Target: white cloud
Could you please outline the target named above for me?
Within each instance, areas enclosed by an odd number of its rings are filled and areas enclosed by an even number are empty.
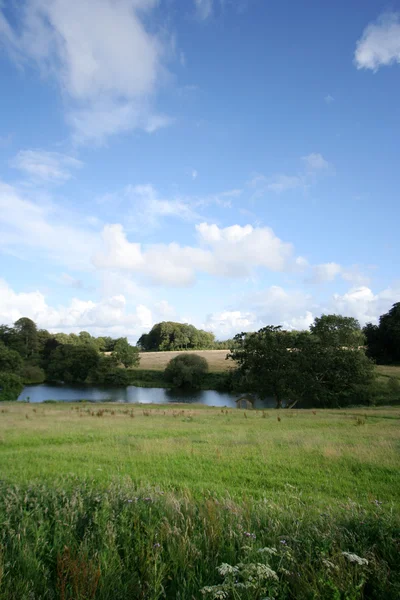
[[[330,282],[334,280],[342,271],[342,266],[334,262],[317,265],[312,268],[312,275],[310,279],[311,282],[316,283]]]
[[[363,326],[367,322],[378,323],[380,316],[389,310],[394,303],[400,301],[400,286],[392,287],[387,288],[375,294],[368,286],[359,286],[351,289],[343,295],[335,294],[331,303],[332,311],[338,312],[347,316],[352,316],[358,319]]]
[[[329,166],[329,164],[323,157],[320,153],[312,153],[308,155],[301,158],[305,163],[308,169],[313,171],[327,169]]]
[[[388,66],[396,63],[400,63],[400,13],[389,12],[380,16],[375,23],[369,24],[365,29],[361,37],[357,43],[355,53],[355,64],[359,70],[363,68],[376,71],[382,66]]]
[[[0,181],[0,249],[13,254],[20,255],[30,260],[38,254],[45,259],[75,268],[85,269],[90,268],[90,258],[100,241],[98,236],[93,232],[68,223],[62,210],[47,201],[43,203],[34,201],[13,187]]]
[[[238,309],[233,311],[224,311],[208,315],[206,321],[201,327],[206,330],[211,331],[216,334],[217,339],[229,338],[234,335],[243,331],[254,331],[262,326],[262,324],[257,322],[256,316],[250,312],[242,312]]]
[[[332,104],[335,100],[335,99],[331,94],[327,94],[324,98],[325,103],[329,105],[330,104]]]
[[[158,226],[162,218],[171,217],[188,221],[195,221],[201,219],[195,210],[196,205],[201,204],[195,199],[178,197],[173,199],[167,199],[160,197],[156,189],[150,184],[144,184],[140,185],[128,185],[118,192],[104,195],[99,200],[105,210],[110,205],[114,216],[116,207],[123,212],[126,229],[143,231],[143,228],[152,228]]]
[[[14,30],[0,13],[0,35],[14,58],[20,62],[34,61],[46,75],[54,77],[66,98],[68,107],[68,118],[74,129],[77,140],[102,142],[107,135],[138,127],[150,132],[169,123],[169,117],[153,114],[151,100],[166,73],[162,63],[167,53],[162,36],[146,30],[141,13],[151,10],[156,4],[156,0],[86,0],[82,2],[78,0],[26,0],[18,14],[20,18],[19,26]]]
[[[36,181],[43,181],[49,183],[63,183],[72,177],[71,170],[82,167],[83,163],[75,158],[56,152],[48,152],[41,150],[25,150],[19,152],[10,162],[11,166],[22,171],[31,178]]]
[[[77,289],[82,289],[84,286],[83,281],[80,279],[75,278],[70,275],[66,273],[62,273],[59,279],[60,283],[68,287],[71,287]]]
[[[198,171],[195,169],[193,169],[191,173],[192,179],[196,179],[198,176]]]
[[[165,244],[155,244],[146,249],[140,244],[128,241],[121,225],[108,225],[104,228],[102,250],[96,253],[93,259],[96,268],[127,270],[141,274],[152,282],[165,285],[189,285],[194,282],[197,272],[220,276],[241,277],[250,275],[254,268],[261,267],[274,271],[284,271],[291,259],[292,246],[280,240],[270,228],[253,228],[250,224],[243,227],[236,225],[222,229],[214,224],[202,223],[196,227],[202,247],[183,247],[175,243]]]
[[[125,298],[121,293],[95,302],[91,300],[85,301],[73,298],[68,305],[55,307],[48,304],[45,296],[40,291],[16,293],[4,280],[0,279],[0,323],[10,324],[23,316],[33,319],[41,328],[45,328],[53,332],[61,331],[72,332],[87,330],[94,335],[128,336],[132,339],[137,339],[141,333],[150,329],[159,315],[156,307],[154,315],[150,307],[140,304],[129,309]]]
[[[276,174],[270,177],[260,174],[255,174],[247,184],[254,189],[254,197],[261,197],[266,193],[271,191],[278,194],[293,190],[298,190],[307,191],[312,185],[316,183],[318,174],[327,174],[333,172],[333,166],[319,153],[312,153],[302,158],[304,167],[296,174],[291,175],[285,174]]]
[[[205,20],[210,17],[213,11],[213,0],[194,0],[196,12],[197,17],[201,20]]]

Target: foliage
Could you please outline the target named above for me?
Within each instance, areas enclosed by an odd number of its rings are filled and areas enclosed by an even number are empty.
[[[395,304],[389,311],[380,317],[379,326],[368,323],[364,328],[364,333],[367,339],[368,349],[368,354],[374,359],[381,364],[400,363],[400,302]]]
[[[19,353],[6,347],[3,342],[0,341],[0,373],[5,372],[15,373],[19,373],[22,367],[23,361]]]
[[[292,398],[294,394],[295,382],[297,375],[296,354],[290,351],[292,342],[292,336],[278,326],[268,326],[255,333],[241,333],[234,337],[238,348],[232,348],[229,358],[236,362],[240,378],[241,387],[246,388],[248,392],[253,392],[262,399],[273,396],[276,402],[277,408],[281,407],[284,401]]]
[[[20,375],[22,380],[25,385],[32,384],[39,384],[45,382],[46,375],[43,369],[37,366],[33,365],[25,364],[22,369]]]
[[[115,356],[111,355],[112,356],[100,356],[97,365],[90,370],[86,382],[93,384],[109,386],[125,386],[129,385],[130,381],[129,373],[124,369],[118,367],[118,362]]]
[[[337,323],[327,335],[312,333],[298,333],[294,336],[290,332],[282,331],[280,327],[268,326],[253,334],[240,333],[235,339],[240,343],[240,347],[232,350],[229,357],[237,363],[241,387],[261,398],[274,397],[277,408],[282,407],[284,400],[290,407],[299,400],[306,406],[342,406],[360,399],[366,388],[373,378],[373,365],[362,349],[345,347],[341,344],[345,338],[339,336]],[[317,327],[311,329],[317,332],[321,321],[316,318]],[[351,338],[347,334],[347,342]]]
[[[178,495],[165,490],[139,489],[131,485],[114,484],[105,490],[76,480],[50,487],[38,484],[19,486],[0,483],[1,599],[56,598],[63,600],[144,600],[190,600],[194,599],[261,600],[267,597],[277,600],[308,600],[312,598],[358,600],[397,600],[400,596],[400,556],[398,550],[400,527],[398,513],[378,506],[366,511],[351,503],[339,512],[329,507],[322,513],[296,499],[283,502],[281,507],[262,501],[234,503],[230,498],[217,499],[210,495],[197,501],[188,494]]]
[[[208,371],[208,364],[205,358],[195,354],[182,353],[171,360],[164,371],[166,381],[176,388],[188,388],[197,389],[201,388],[202,381],[205,375]]]
[[[0,402],[7,401],[13,401],[17,400],[23,389],[24,385],[21,378],[17,375],[12,373],[0,373]]]
[[[214,334],[198,329],[192,325],[173,322],[162,322],[153,326],[151,330],[148,334],[143,334],[139,339],[137,344],[140,349],[146,351],[166,351],[186,349],[205,349],[212,348],[215,342],[215,338]]]
[[[90,372],[98,366],[100,358],[99,354],[92,344],[86,345],[81,345],[75,346],[66,344],[58,346],[51,355],[48,367],[48,378],[52,381],[63,381],[69,383],[84,383]]]
[[[117,361],[126,367],[126,368],[136,366],[139,364],[140,360],[138,348],[132,346],[128,343],[127,338],[121,338],[116,341],[113,352],[113,355]]]
[[[325,346],[335,346],[351,348],[356,348],[364,345],[365,339],[359,323],[354,317],[347,317],[340,315],[332,314],[330,315],[324,315],[317,317],[309,329],[313,335],[319,338],[320,342]]]
[[[14,325],[15,337],[17,341],[17,348],[23,358],[28,358],[34,356],[38,350],[38,339],[37,326],[30,318],[22,317],[15,322]]]

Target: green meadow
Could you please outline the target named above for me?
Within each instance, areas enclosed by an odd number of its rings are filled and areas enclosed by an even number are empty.
[[[295,599],[321,598],[342,599],[375,598],[396,599],[400,597],[400,426],[400,408],[379,408],[336,410],[248,411],[181,405],[153,406],[77,403],[47,403],[40,405],[8,403],[0,406],[0,599],[149,599]]]

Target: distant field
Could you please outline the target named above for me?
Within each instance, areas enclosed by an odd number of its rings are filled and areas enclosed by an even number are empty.
[[[383,377],[392,377],[399,378],[400,380],[400,366],[396,366],[377,365],[376,370],[379,375]]]
[[[140,369],[155,370],[164,370],[171,359],[178,355],[182,354],[182,352],[176,351],[162,351],[160,352],[144,352],[140,353]],[[229,350],[205,350],[203,351],[197,350],[195,351],[187,351],[204,357],[208,363],[210,372],[217,372],[226,371],[234,366],[234,362],[225,360]]]

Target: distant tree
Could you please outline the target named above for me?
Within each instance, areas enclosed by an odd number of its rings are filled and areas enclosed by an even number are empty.
[[[23,358],[28,358],[34,355],[38,352],[38,337],[37,326],[30,318],[23,317],[14,322],[14,327],[16,342],[19,345],[14,349],[18,350]]]
[[[0,373],[5,373],[3,372],[18,374],[21,370],[23,363],[22,357],[17,351],[10,349],[2,342],[0,342]]]
[[[241,333],[234,337],[235,344],[228,357],[236,362],[241,380],[241,386],[246,387],[248,392],[254,393],[262,399],[272,396],[275,400],[277,408],[281,408],[284,402],[292,399],[295,394],[295,378],[297,377],[296,366],[293,353],[289,350],[292,345],[292,336],[278,326],[267,326],[254,333]]]
[[[329,315],[323,315],[315,320],[313,325],[311,325],[310,330],[313,335],[318,337],[322,344],[328,346],[356,347],[364,345],[365,338],[358,321],[354,318],[340,315],[331,314]]]
[[[205,349],[214,347],[215,337],[213,333],[197,329],[192,325],[168,321],[165,321],[154,325],[148,334],[143,334],[139,339],[137,344],[140,349],[146,351],[162,351],[196,349]]]
[[[21,371],[20,376],[22,380],[25,385],[34,384],[39,384],[44,382],[46,378],[45,370],[37,366],[27,364],[22,367]]]
[[[362,349],[345,347],[339,344],[336,337],[331,337],[332,345],[327,344],[327,338],[322,341],[319,336],[299,332],[294,336],[278,327],[268,326],[255,333],[250,334],[242,333],[234,338],[241,347],[232,349],[229,357],[236,361],[240,378],[240,386],[262,398],[274,396],[277,408],[282,408],[284,401],[288,407],[299,401],[308,406],[340,406],[362,398],[362,393],[373,378],[373,364],[366,356]]]
[[[133,346],[128,343],[127,338],[119,338],[115,344],[114,349],[112,354],[119,363],[123,364],[126,368],[138,365],[140,360],[138,348]]]
[[[90,344],[79,345],[77,346],[65,344],[59,346],[51,353],[47,371],[48,379],[55,381],[63,381],[69,383],[83,383],[87,378],[91,370],[97,367],[100,359],[100,356],[96,349]]]
[[[79,343],[84,344],[91,344],[93,340],[91,334],[85,331],[81,331],[79,334]]]
[[[368,403],[369,387],[374,378],[374,364],[366,355],[362,348],[354,348],[338,345],[328,345],[319,339],[309,335],[299,335],[296,340],[296,350],[292,353],[294,361],[296,374],[294,380],[293,398],[300,400],[303,406],[335,407],[348,405],[350,403]]]
[[[371,358],[378,362],[384,362],[385,352],[383,338],[379,326],[371,323],[367,323],[363,328],[363,332],[366,340],[367,350],[367,355]]]
[[[380,317],[379,324],[379,333],[381,342],[383,349],[383,359],[387,362],[400,363],[400,302],[393,305],[389,311]]]
[[[164,373],[166,381],[176,388],[189,388],[196,389],[200,388],[205,375],[208,371],[208,364],[205,358],[195,354],[182,353],[172,359],[168,364]]]
[[[16,401],[24,388],[24,384],[19,376],[13,373],[0,373],[0,401]]]
[[[118,367],[118,360],[113,356],[105,356],[101,356],[97,365],[88,373],[87,382],[93,384],[111,386],[125,386],[129,385],[129,374],[126,370]]]

